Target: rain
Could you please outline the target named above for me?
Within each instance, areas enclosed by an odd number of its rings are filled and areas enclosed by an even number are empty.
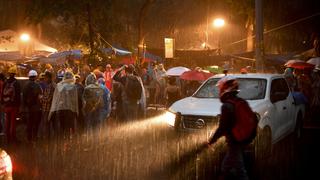
[[[88,138],[85,134],[77,135],[67,140],[62,140],[58,142],[53,141],[48,143],[42,142],[34,144],[22,145],[26,147],[12,150],[16,153],[11,156],[14,162],[14,170],[16,179],[117,179],[200,179],[217,178],[226,147],[223,138],[213,147],[208,147],[204,145],[211,131],[214,131],[215,127],[199,132],[190,133],[176,132],[164,122],[164,114],[151,109],[152,117],[135,122],[121,123],[114,122],[110,119],[105,126],[95,130],[94,135]],[[293,139],[291,138],[280,145],[271,159],[255,161],[251,150],[246,153],[247,164],[251,177],[266,179],[272,178],[274,179],[293,178],[297,174],[291,173],[296,171],[299,166],[296,163],[298,160],[295,153]],[[277,166],[281,165],[281,170],[273,165]],[[267,175],[278,174],[277,177]]]
[[[240,179],[244,177],[254,180],[320,179],[317,167],[320,158],[318,140],[320,136],[320,13],[318,0],[300,1],[254,0],[90,0],[75,1],[71,0],[0,0],[0,179],[53,180],[59,179],[164,180]]]

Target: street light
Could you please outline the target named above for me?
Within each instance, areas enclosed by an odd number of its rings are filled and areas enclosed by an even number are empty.
[[[213,25],[214,27],[218,29],[220,29],[225,25],[225,23],[224,19],[220,18],[216,18],[215,20],[214,18]],[[220,40],[220,30],[218,32],[218,37],[217,35],[218,41],[218,55],[222,54],[221,53]]]
[[[224,26],[225,25],[225,21],[224,20],[220,18],[216,18],[213,22],[213,26],[217,28],[220,28]]]
[[[20,35],[20,40],[23,42],[28,42],[30,39],[30,35],[25,33],[24,33]]]
[[[21,45],[20,48],[21,53],[25,56],[31,53],[30,44],[31,39],[30,35],[26,33],[22,33],[20,36]]]

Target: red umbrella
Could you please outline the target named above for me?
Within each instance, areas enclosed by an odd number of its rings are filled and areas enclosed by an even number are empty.
[[[303,62],[304,61],[300,62],[296,62],[287,64],[285,64],[285,67],[293,68],[298,69],[313,69],[315,65],[307,63],[308,62]]]
[[[193,70],[191,71],[187,71],[183,73],[180,77],[181,79],[188,80],[202,81],[206,80],[210,77],[214,75],[213,73],[202,71]]]
[[[283,65],[287,67],[295,63],[304,62],[304,61],[297,59],[292,59],[294,60],[289,60]]]

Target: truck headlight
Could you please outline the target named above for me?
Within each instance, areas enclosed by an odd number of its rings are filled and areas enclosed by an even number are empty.
[[[170,126],[174,126],[175,124],[176,114],[169,111],[166,111],[165,118],[166,123],[170,125]]]
[[[8,155],[4,157],[4,161],[6,168],[6,172],[12,172],[12,164],[11,159],[9,155]]]

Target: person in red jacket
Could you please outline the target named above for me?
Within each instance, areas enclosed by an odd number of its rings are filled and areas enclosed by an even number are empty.
[[[249,179],[245,167],[243,153],[244,148],[246,144],[239,142],[238,143],[232,133],[232,129],[235,123],[236,118],[235,113],[235,106],[228,102],[233,100],[236,101],[238,97],[237,98],[238,90],[238,83],[234,77],[230,76],[226,76],[219,81],[218,81],[217,85],[219,88],[219,93],[220,101],[223,103],[221,107],[221,116],[219,122],[219,126],[218,128],[208,141],[208,145],[214,144],[220,137],[225,136],[228,149],[226,154],[223,160],[221,170],[221,175],[218,179],[228,179],[247,180]]]
[[[114,72],[110,64],[107,64],[106,67],[106,71],[104,72],[105,86],[110,90],[108,91],[112,91],[112,80],[113,80],[112,78],[114,74]]]

